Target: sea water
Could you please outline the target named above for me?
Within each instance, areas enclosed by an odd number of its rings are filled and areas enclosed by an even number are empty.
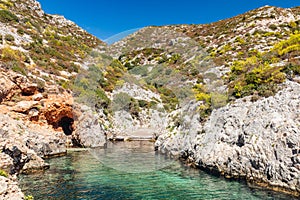
[[[34,196],[35,200],[53,199],[62,200],[85,199],[89,200],[108,199],[115,200],[122,199],[131,200],[170,199],[174,200],[195,199],[244,199],[293,199],[293,197],[286,195],[259,188],[249,188],[245,182],[234,181],[210,175],[198,169],[194,169],[168,157],[160,154],[154,151],[153,143],[145,141],[138,142],[129,142],[109,143],[107,148],[87,150],[85,151],[71,151],[66,156],[47,160],[51,167],[47,171],[37,174],[20,176],[20,186],[25,194]]]

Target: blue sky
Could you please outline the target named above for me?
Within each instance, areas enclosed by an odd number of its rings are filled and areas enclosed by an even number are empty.
[[[111,36],[127,30],[139,28],[151,25],[184,24],[199,24],[208,23],[231,17],[265,5],[272,5],[286,8],[300,6],[300,0],[214,0],[185,0],[181,1],[177,0],[150,0],[146,1],[140,0],[38,0],[41,4],[46,13],[63,15],[94,35],[103,40]]]

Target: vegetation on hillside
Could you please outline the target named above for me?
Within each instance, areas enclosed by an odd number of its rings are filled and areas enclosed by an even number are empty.
[[[289,39],[281,41],[275,45],[270,52],[263,53],[259,53],[255,56],[250,57],[245,60],[241,60],[233,62],[230,73],[228,74],[229,88],[229,94],[237,98],[243,97],[255,94],[256,95],[266,97],[274,95],[278,89],[278,84],[283,83],[286,79],[286,77],[290,77],[299,74],[300,67],[299,58],[295,57],[299,55],[300,45],[300,33],[292,34]]]
[[[272,7],[265,7],[219,22],[203,25],[182,25],[163,27],[153,27],[144,29],[139,35],[138,41],[144,42],[145,47],[136,47],[133,41],[128,41],[128,48],[122,47],[128,50],[115,59],[94,48],[102,45],[101,41],[90,35],[75,25],[58,17],[45,14],[42,18],[33,10],[26,10],[18,9],[12,2],[0,0],[0,21],[14,30],[3,35],[0,39],[4,46],[0,51],[1,55],[0,59],[6,68],[25,75],[31,74],[42,79],[37,81],[42,88],[46,83],[53,84],[59,84],[66,89],[72,89],[75,97],[81,102],[97,109],[113,110],[109,96],[116,88],[121,87],[126,82],[137,84],[143,88],[159,94],[165,110],[170,111],[177,109],[184,100],[194,98],[201,103],[199,109],[204,120],[213,109],[224,106],[228,101],[252,95],[254,100],[260,97],[267,97],[275,94],[279,84],[284,82],[287,78],[292,79],[294,75],[299,75],[299,20],[284,21],[274,25],[273,20],[277,14],[286,15],[290,12],[296,13],[300,10],[295,8],[290,11]],[[141,108],[149,108],[158,102],[157,98],[150,102],[143,101],[130,98],[123,94],[122,99],[124,105],[131,114],[137,116]],[[270,20],[263,31],[259,26],[260,20]],[[156,39],[144,40],[143,34],[158,35]],[[220,87],[225,85],[229,91],[219,91],[212,87]],[[24,7],[29,6],[27,1],[19,1]],[[220,74],[211,70],[220,66]],[[226,74],[221,71],[226,68],[231,70]],[[185,45],[191,45],[191,49],[185,50]],[[174,39],[174,29],[178,34]],[[151,43],[158,44],[156,49]],[[82,64],[87,60],[87,66]],[[121,96],[116,96],[117,101]],[[189,37],[187,41],[185,35]],[[168,45],[165,49],[163,45]],[[61,75],[63,71],[66,75]],[[224,80],[225,84],[220,84]]]

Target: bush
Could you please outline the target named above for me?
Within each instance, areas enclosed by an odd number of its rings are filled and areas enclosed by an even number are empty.
[[[34,200],[34,197],[31,195],[26,195],[24,198],[24,200]]]
[[[8,175],[4,170],[0,170],[0,176],[7,177],[8,177]]]
[[[4,23],[15,22],[19,22],[19,21],[18,17],[9,11],[7,10],[0,10],[0,21]]]
[[[288,75],[291,76],[296,75],[300,75],[300,65],[295,64],[291,63],[290,63],[284,67],[283,72],[284,72]]]
[[[138,66],[136,67],[135,67],[129,71],[131,74],[139,75],[143,76],[141,77],[147,76],[148,72],[148,67],[146,66]]]
[[[269,27],[270,29],[274,31],[275,29],[276,31],[277,27],[275,24],[271,24]]]
[[[6,34],[5,37],[4,37],[6,41],[13,42],[15,40],[14,36],[10,34]]]
[[[115,95],[114,94],[114,98],[112,106],[112,109],[115,113],[115,111],[124,110],[128,112],[134,117],[138,117],[139,115],[140,110],[139,106],[139,102],[138,102],[133,98],[126,93],[119,93]]]
[[[24,35],[25,31],[21,28],[20,27],[17,31],[18,34],[22,36]]]
[[[274,51],[280,56],[284,56],[284,55],[292,52],[295,51],[295,52],[300,51],[300,33],[296,34],[291,35],[289,39],[285,40],[282,41],[276,44],[272,50],[273,51]]]
[[[24,61],[25,57],[22,52],[18,51],[19,50],[14,50],[8,46],[7,46],[2,49],[2,53],[1,56],[2,60],[7,61]]]
[[[102,89],[88,90],[82,90],[82,88],[79,88],[76,92],[80,91],[79,94],[79,95],[76,99],[77,101],[86,105],[89,106],[97,111],[98,109],[105,108],[103,109],[107,108],[110,103],[110,101]]]
[[[227,94],[223,94],[215,92],[211,93],[211,106],[214,108],[218,108],[222,107],[226,105],[228,101],[228,97]]]
[[[14,62],[11,67],[11,69],[15,72],[21,73],[21,74],[26,76],[27,74],[26,69],[25,71],[24,67],[20,66],[19,63]]]

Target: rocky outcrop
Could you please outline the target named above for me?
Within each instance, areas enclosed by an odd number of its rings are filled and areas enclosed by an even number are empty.
[[[0,103],[4,100],[11,91],[15,88],[15,84],[9,79],[5,73],[0,73]]]
[[[13,119],[6,115],[0,115],[0,130],[1,137],[0,142],[0,146],[2,153],[8,155],[13,159],[13,163],[10,163],[9,166],[3,168],[10,168],[10,174],[12,174],[33,171],[46,168],[48,167],[41,158],[44,157],[48,157],[53,155],[66,153],[65,142],[65,135],[61,132],[57,132],[51,131],[50,127],[37,125],[38,124],[26,124],[20,120],[18,121]]]
[[[25,196],[24,195],[21,191],[18,186],[17,179],[15,175],[8,175],[11,167],[13,166],[13,160],[9,155],[2,153],[0,153],[0,161],[1,159],[0,166],[0,170],[1,170],[6,173],[1,175],[3,176],[0,176],[0,199],[6,200],[15,199],[21,199]]]
[[[39,104],[39,102],[37,101],[21,101],[19,102],[13,107],[12,108],[13,111],[22,113],[26,113],[33,108]]]
[[[98,118],[92,111],[89,107],[85,106],[80,106],[81,114],[76,123],[75,130],[72,134],[72,141],[75,146],[88,147],[92,147],[92,148],[105,146],[106,142],[106,135],[105,130],[101,127],[99,123]]]
[[[16,176],[8,177],[0,176],[0,199],[3,200],[15,200],[24,199],[24,195],[21,190],[18,186],[17,180]]]
[[[300,195],[300,130],[299,126],[300,118],[300,84],[293,82],[287,82],[284,89],[279,92],[275,96],[259,100],[251,103],[250,98],[244,98],[224,107],[214,111],[199,133],[194,132],[172,135],[162,135],[158,140],[156,144],[158,149],[164,152],[169,152],[174,155],[187,159],[198,167],[214,173],[219,173],[228,178],[244,178],[249,182],[253,183],[276,190],[290,193],[296,195]]]
[[[8,177],[0,177],[0,199],[23,199],[24,196],[18,186],[16,175],[20,173],[30,173],[50,168],[49,165],[41,158],[51,156],[64,154],[66,153],[65,142],[65,135],[61,132],[56,132],[49,126],[30,123],[27,123],[21,120],[13,120],[8,114],[6,115],[0,114],[0,169],[5,171],[9,174]]]

